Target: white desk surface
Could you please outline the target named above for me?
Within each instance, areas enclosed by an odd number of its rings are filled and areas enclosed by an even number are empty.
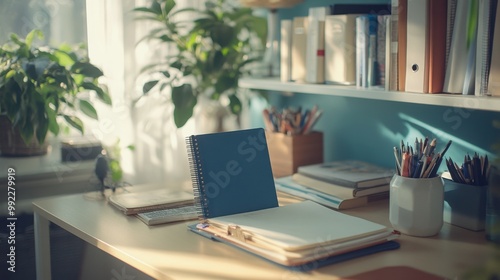
[[[167,224],[149,227],[133,216],[126,216],[104,200],[87,200],[83,194],[77,194],[38,200],[34,202],[34,209],[38,214],[91,244],[151,276],[158,279],[332,279],[336,279],[386,266],[404,265],[416,268],[448,278],[454,278],[476,265],[484,263],[493,251],[493,246],[484,239],[484,232],[474,232],[454,226],[445,223],[439,234],[433,237],[420,238],[401,235],[400,241],[401,248],[374,254],[317,269],[310,272],[300,272],[290,271],[228,245],[210,240],[188,230],[187,225],[196,221]],[[344,210],[343,212],[368,219],[388,226],[388,200],[374,202],[367,206],[350,210]]]

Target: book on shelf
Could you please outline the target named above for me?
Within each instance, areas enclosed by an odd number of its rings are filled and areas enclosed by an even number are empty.
[[[377,15],[377,35],[376,46],[377,66],[378,76],[375,77],[375,84],[387,90],[389,85],[386,86],[386,81],[388,77],[388,69],[390,66],[390,34],[387,33],[390,32],[390,15]]]
[[[399,244],[393,240],[400,236],[390,228],[373,222],[344,214],[308,200],[300,202],[279,206],[264,130],[258,128],[226,132],[188,136],[186,141],[196,208],[199,216],[199,222],[188,226],[191,231],[206,237],[254,254],[274,263],[292,269],[305,270],[379,251],[399,248]]]
[[[386,90],[394,91],[398,90],[398,36],[398,18],[399,0],[391,0],[391,8],[390,23],[388,26],[389,41],[388,48],[389,54],[388,61],[386,65],[387,69],[386,73],[388,73],[386,79]]]
[[[297,173],[313,178],[339,185],[354,188],[367,188],[381,185],[388,184],[395,173],[394,170],[363,161],[357,160],[339,160],[325,163],[302,166],[298,167]]]
[[[300,184],[319,191],[335,196],[346,199],[350,198],[366,196],[381,193],[388,192],[390,187],[388,182],[383,184],[371,187],[363,188],[356,188],[348,187],[332,183],[312,177],[300,173],[296,173],[292,175],[292,179],[296,182]]]
[[[324,83],[325,81],[325,19],[328,9],[327,7],[313,7],[309,9],[309,13],[307,18],[308,22],[306,53],[306,82],[311,83]]]
[[[356,17],[356,86],[359,87],[364,88],[368,87],[368,60],[369,38],[369,29],[368,25],[369,21],[368,16],[365,15]]]
[[[317,190],[317,189],[308,187],[293,180],[292,175],[275,179],[276,189],[277,191],[303,199],[310,200],[336,210],[342,210],[365,206],[369,201],[368,196],[360,197],[350,197],[349,194],[345,194],[334,195]]]
[[[456,1],[456,8],[450,10],[450,14],[454,12],[453,19],[455,20],[448,22],[453,26],[449,28],[452,32],[451,39],[447,61],[443,91],[447,93],[462,93],[467,69],[467,55],[468,51],[467,44],[467,31],[468,12],[470,1]]]
[[[307,41],[308,21],[308,17],[294,17],[292,22],[293,26],[292,43],[291,64],[292,62],[291,71],[291,77],[292,81],[299,82],[305,82],[306,78],[306,59]]]
[[[431,0],[429,3],[429,15],[428,19],[429,29],[429,44],[428,67],[428,88],[426,92],[431,93],[443,93],[444,78],[446,70],[446,55],[447,9],[447,0]]]
[[[391,6],[388,4],[370,4],[364,3],[360,4],[348,3],[338,3],[329,5],[330,10],[329,14],[334,15],[357,14],[371,14],[384,15],[391,14]]]
[[[398,58],[397,81],[398,91],[405,91],[406,76],[407,50],[407,0],[395,0],[393,1],[398,1],[397,5],[398,17],[397,23],[398,41]]]
[[[291,19],[285,19],[281,20],[280,31],[281,38],[280,39],[280,80],[284,82],[291,81],[292,77],[291,73],[292,55],[292,37],[293,27]]]
[[[194,220],[198,218],[197,212],[194,204],[192,205],[183,206],[177,207],[157,210],[146,212],[137,213],[136,216],[138,218],[142,221],[149,226],[168,223],[176,222],[181,221]]]
[[[366,14],[360,15],[356,18],[356,86],[365,88],[370,87],[377,87],[384,88],[382,82],[385,77],[385,59],[386,23],[387,15],[379,15]]]
[[[325,83],[347,85],[354,85],[356,81],[356,18],[359,14],[347,14],[345,15],[330,15],[326,16],[325,25]]]
[[[139,213],[163,209],[172,208],[194,204],[193,194],[185,191],[174,191],[166,189],[156,189],[150,190],[116,194],[110,196],[109,199],[110,204],[122,211],[127,215],[133,215]]]
[[[464,82],[462,90],[462,95],[474,95],[475,87],[476,65],[477,43],[478,12],[479,6],[477,1],[470,1],[470,5],[468,10],[467,25],[467,41],[466,72],[465,70]]]
[[[491,53],[491,61],[488,81],[487,94],[494,96],[500,96],[500,4],[497,4],[495,11],[494,30],[492,46]]]
[[[493,37],[496,9],[498,2],[497,0],[479,0],[477,34],[476,59],[475,85],[474,94],[477,96],[487,95],[490,68]]]

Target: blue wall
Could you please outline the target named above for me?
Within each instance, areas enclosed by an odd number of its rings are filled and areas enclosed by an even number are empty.
[[[325,160],[344,159],[360,159],[390,167],[394,165],[393,147],[398,146],[401,140],[412,145],[416,138],[436,138],[438,142],[437,151],[441,151],[450,139],[452,144],[446,155],[459,162],[463,161],[463,156],[468,153],[472,155],[475,151],[482,155],[487,154],[490,159],[495,156],[492,147],[494,143],[500,141],[500,130],[493,128],[492,124],[493,120],[500,120],[500,113],[459,108],[405,103],[354,98],[308,94],[296,94],[292,96],[285,96],[278,93],[269,93],[269,103],[279,108],[290,106],[308,108],[317,105],[323,109],[323,115],[316,125],[315,129],[324,132],[325,150]]]
[[[394,157],[392,149],[402,140],[411,144],[418,138],[437,138],[438,144],[436,151],[441,151],[449,140],[454,141],[446,155],[459,163],[463,161],[464,155],[468,153],[472,155],[477,152],[481,155],[487,154],[490,159],[496,157],[492,147],[495,142],[500,142],[500,131],[492,126],[493,119],[500,121],[500,112],[482,111],[458,108],[353,98],[310,94],[295,94],[291,96],[286,96],[279,93],[269,93],[269,104],[281,108],[291,106],[309,108],[316,104],[323,110],[323,115],[316,125],[316,130],[324,131],[325,151],[325,161],[341,159],[360,159],[390,167],[394,167]],[[307,1],[295,7],[278,12],[281,18],[290,18],[294,16],[306,16],[308,7],[328,5],[334,1]],[[254,113],[254,126],[263,126],[261,114],[258,109]],[[349,1],[349,3],[365,3],[368,1]],[[445,164],[443,163],[440,170],[444,170]]]

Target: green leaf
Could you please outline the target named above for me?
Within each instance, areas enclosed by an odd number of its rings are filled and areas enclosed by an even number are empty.
[[[192,116],[193,114],[194,106],[190,108],[181,108],[175,107],[174,110],[174,122],[177,128],[179,128],[183,127]]]
[[[172,101],[175,107],[174,110],[174,122],[177,128],[184,126],[186,122],[190,119],[193,114],[194,106],[198,103],[192,87],[190,84],[184,84],[180,86],[172,88]]]
[[[89,77],[93,78],[97,78],[103,76],[103,72],[98,68],[92,64],[91,63],[83,62],[76,62],[71,68],[71,72],[73,73],[82,74]]]
[[[86,100],[80,100],[79,103],[79,107],[82,112],[86,115],[93,119],[98,120],[98,116],[97,112],[91,103]]]
[[[48,120],[48,130],[57,136],[59,133],[59,126],[57,122],[56,116],[57,116],[55,111],[47,105],[45,106]]]
[[[236,88],[237,87],[238,79],[234,77],[230,77],[230,76],[226,74],[226,75],[219,77],[219,78],[215,84],[215,91],[219,93],[223,93],[227,90],[232,88]]]
[[[234,94],[229,96],[230,103],[229,106],[232,113],[237,115],[241,113],[242,109],[242,104],[240,99]]]
[[[65,67],[69,67],[75,63],[75,62],[74,58],[67,53],[63,51],[58,51],[56,50],[53,54],[57,60],[59,64]]]
[[[44,37],[42,30],[34,29],[28,33],[25,39],[25,42],[28,48],[31,48],[32,43],[35,37],[35,36],[40,39],[43,39]]]
[[[131,151],[135,151],[135,146],[133,145],[128,145],[126,148]]]
[[[213,42],[217,44],[223,48],[229,45],[235,38],[235,30],[230,26],[223,24],[217,24],[211,31],[211,38]]]
[[[80,131],[82,135],[84,131],[83,122],[79,118],[75,116],[63,115],[64,118],[66,122],[79,131]]]
[[[138,12],[142,12],[156,14],[156,11],[150,8],[146,7],[136,7],[138,8],[134,8],[133,11]]]
[[[143,85],[143,89],[142,90],[144,95],[148,94],[152,88],[154,88],[159,81],[158,80],[154,80],[152,81],[147,82]]]
[[[183,66],[183,63],[181,61],[177,60],[178,61],[174,61],[171,65],[170,63],[170,67],[180,70]]]
[[[172,87],[172,100],[173,104],[177,107],[183,108],[192,107],[196,102],[196,97],[193,89],[191,85],[192,84],[184,84],[178,87]]]
[[[95,91],[99,99],[108,105],[112,105],[112,101],[111,98],[107,92],[102,89],[104,88],[101,88],[105,86],[99,86],[93,83],[89,82],[83,82],[80,86],[85,89],[91,90]]]
[[[154,14],[158,15],[162,15],[162,12],[161,5],[158,1],[154,0],[155,1],[152,1],[150,9]]]
[[[115,182],[120,182],[123,176],[123,171],[118,161],[114,159],[111,159],[108,164],[111,174],[111,179]]]
[[[166,17],[167,17],[175,6],[176,4],[174,0],[166,0],[165,2],[165,6],[163,16]]]
[[[225,61],[225,57],[224,56],[220,50],[216,50],[211,52],[210,52],[209,56],[207,60],[207,68],[206,70],[208,73],[216,71],[220,71],[220,70],[223,66]]]
[[[34,134],[34,130],[33,126],[31,122],[27,122],[26,124],[20,127],[19,128],[21,135],[25,143],[30,143],[32,139]]]
[[[36,136],[38,143],[42,144],[45,141],[48,130],[49,125],[49,121],[47,117],[44,113],[45,112],[42,112],[38,114],[39,116],[37,120],[38,126],[37,124],[36,131]]]

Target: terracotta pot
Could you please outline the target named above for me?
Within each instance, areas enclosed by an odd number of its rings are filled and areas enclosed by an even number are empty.
[[[31,156],[35,156],[47,154],[48,149],[48,145],[46,142],[40,145],[34,136],[32,140],[28,145],[24,142],[17,128],[13,128],[11,123],[9,119],[5,116],[0,116],[0,156],[19,157]]]

